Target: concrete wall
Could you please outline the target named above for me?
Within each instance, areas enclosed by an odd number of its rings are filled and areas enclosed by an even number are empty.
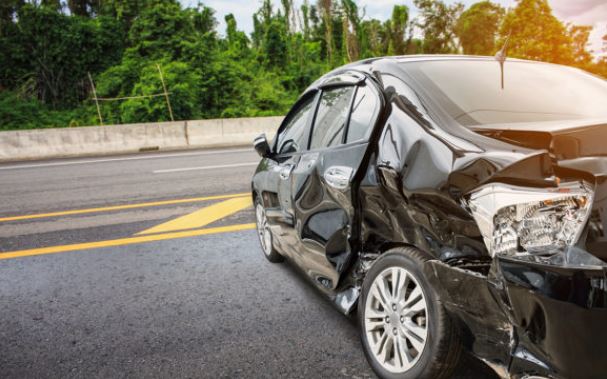
[[[137,124],[113,125],[98,127],[87,127],[52,129],[44,129],[0,132],[0,161],[10,161],[45,158],[128,153],[151,150],[171,150],[208,147],[242,146],[251,145],[254,137],[265,132],[269,139],[273,137],[283,117],[262,117],[253,118],[219,119]]]

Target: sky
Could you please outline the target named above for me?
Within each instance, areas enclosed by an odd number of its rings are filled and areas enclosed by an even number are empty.
[[[592,25],[594,29],[590,37],[590,49],[594,51],[595,55],[607,55],[601,51],[602,45],[602,36],[607,34],[607,0],[548,0],[554,13],[558,18],[566,22],[581,25]],[[219,31],[223,33],[225,27],[224,16],[230,13],[234,14],[240,29],[249,33],[253,30],[252,14],[259,9],[262,0],[202,0],[202,3],[214,9],[219,23]],[[412,0],[355,0],[359,7],[365,10],[366,17],[385,20],[390,17],[393,6],[397,4],[405,4],[411,9],[413,18],[417,13]],[[504,7],[512,7],[516,4],[516,0],[492,0]],[[196,6],[200,0],[180,0],[185,6]],[[480,0],[460,0],[467,7]],[[303,0],[293,0],[296,6],[302,5]],[[280,0],[272,0],[276,6],[280,6]],[[445,0],[446,3],[454,3],[454,0]],[[307,0],[311,3],[315,3],[315,0]]]

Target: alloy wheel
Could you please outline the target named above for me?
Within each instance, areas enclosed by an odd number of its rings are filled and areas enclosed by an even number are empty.
[[[381,272],[373,281],[370,287],[365,304],[364,315],[364,324],[366,336],[374,358],[383,368],[392,373],[403,373],[411,369],[418,361],[425,347],[428,335],[427,313],[428,307],[423,290],[416,278],[406,269],[399,267],[390,267]]]
[[[258,234],[261,245],[265,255],[268,256],[272,253],[272,238],[264,208],[261,204],[256,204],[256,221]]]

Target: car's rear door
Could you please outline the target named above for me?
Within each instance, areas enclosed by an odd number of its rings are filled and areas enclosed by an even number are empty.
[[[340,275],[348,264],[353,248],[352,231],[355,214],[356,194],[357,190],[355,176],[361,165],[369,144],[368,139],[377,119],[382,104],[378,89],[372,81],[361,74],[347,74],[328,81],[320,89],[319,99],[311,128],[309,149],[301,154],[300,158],[290,175],[290,182],[292,197],[292,212],[296,220],[293,227],[301,247],[295,251],[297,262],[320,288],[331,290],[337,286]]]

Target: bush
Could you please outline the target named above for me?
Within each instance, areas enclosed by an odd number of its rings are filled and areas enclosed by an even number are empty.
[[[10,130],[60,127],[90,125],[97,123],[96,117],[87,116],[87,114],[94,115],[95,110],[82,107],[71,110],[56,111],[49,108],[37,100],[33,99],[23,99],[18,97],[14,92],[4,91],[0,93],[0,130]]]

